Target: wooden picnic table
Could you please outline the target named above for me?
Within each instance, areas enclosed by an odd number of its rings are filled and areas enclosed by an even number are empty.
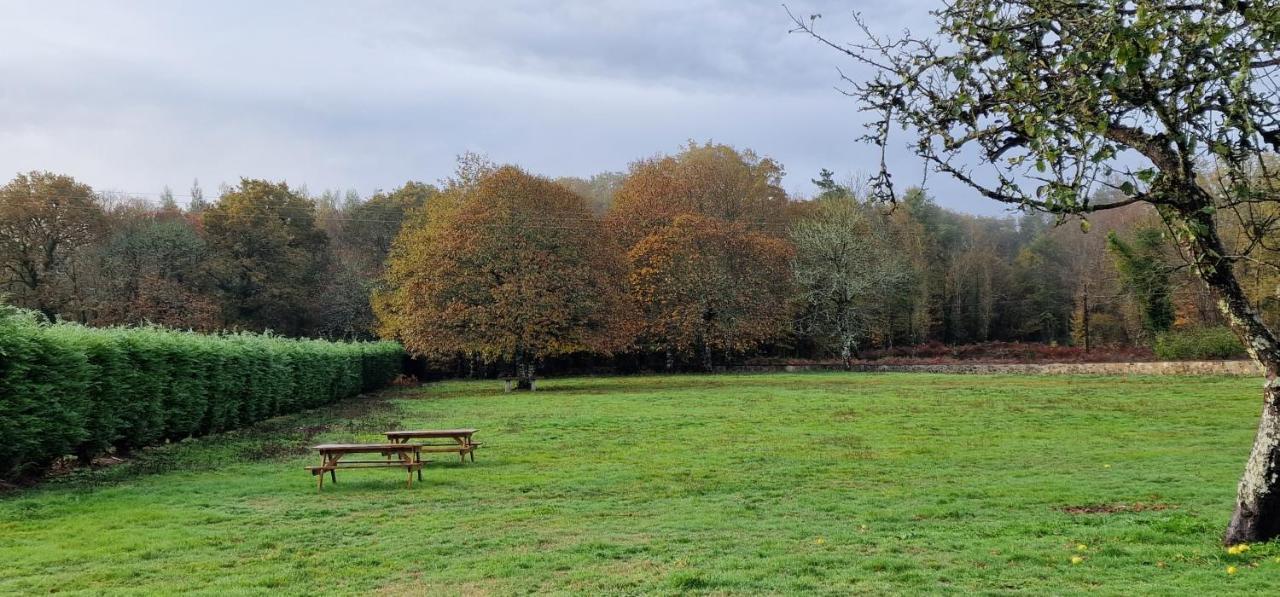
[[[341,468],[375,468],[380,467],[405,468],[408,474],[408,486],[411,488],[415,471],[421,482],[421,469],[425,464],[420,457],[420,448],[419,444],[399,443],[357,444],[335,443],[312,446],[321,454],[323,464],[306,468],[319,477],[318,489],[322,489],[326,471],[336,484],[336,469]],[[372,460],[344,460],[344,457],[355,454],[379,454],[384,459]],[[392,455],[397,457],[394,461]]]
[[[472,436],[479,430],[469,428],[455,429],[417,430],[391,431],[385,433],[388,440],[398,445],[403,445],[415,439],[451,439],[455,443],[426,443],[416,444],[423,452],[458,452],[463,463],[469,454],[474,463],[474,450],[482,444],[472,441]]]

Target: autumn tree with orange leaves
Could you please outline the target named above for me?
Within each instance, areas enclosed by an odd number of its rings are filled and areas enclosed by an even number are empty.
[[[780,186],[784,168],[771,159],[760,157],[750,150],[739,150],[727,145],[706,143],[701,145],[690,142],[677,155],[651,158],[634,162],[615,192],[607,220],[610,226],[628,246],[632,246],[646,235],[673,222],[679,215],[696,214],[745,225],[749,229],[777,233],[786,223],[787,196]]]
[[[630,343],[621,259],[592,215],[586,200],[561,186],[511,166],[482,169],[477,176],[458,176],[419,216],[406,224],[395,242],[387,264],[385,289],[374,294],[374,307],[383,337],[399,339],[412,354],[445,358],[459,355],[512,364],[521,388],[530,387],[537,362],[545,357],[584,351],[606,354]]]
[[[606,222],[628,249],[629,292],[638,309],[642,346],[666,353],[668,370],[674,367],[676,357],[700,356],[703,368],[711,369],[715,352],[745,351],[784,334],[790,322],[790,274],[788,264],[792,251],[785,235],[787,196],[780,186],[783,169],[770,159],[724,145],[690,143],[679,154],[634,162],[617,191]]]
[[[630,290],[640,307],[642,338],[667,353],[670,369],[674,355],[700,353],[703,368],[710,370],[714,352],[747,351],[777,336],[789,325],[791,313],[785,300],[790,288],[788,269],[793,250],[785,240],[750,230],[745,225],[688,213],[677,217],[674,222],[645,237],[628,253]]]

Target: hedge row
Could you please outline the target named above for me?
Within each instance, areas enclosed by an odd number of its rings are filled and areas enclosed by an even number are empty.
[[[1166,360],[1195,360],[1244,358],[1247,354],[1238,337],[1227,327],[1202,327],[1164,332],[1157,337],[1153,346],[1153,351],[1158,358]]]
[[[231,429],[270,417],[310,408],[384,386],[401,372],[403,352],[398,343],[339,343],[317,340],[299,340],[244,333],[207,335],[156,328],[89,328],[72,324],[41,324],[28,314],[0,306],[0,480],[42,470],[58,457],[71,454],[87,459],[112,447],[123,450]]]

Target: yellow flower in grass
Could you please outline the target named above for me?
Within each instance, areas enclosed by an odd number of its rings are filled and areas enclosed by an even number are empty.
[[[1226,570],[1227,575],[1232,575],[1236,574],[1238,570],[1236,566],[1228,566]]]
[[[1082,552],[1087,550],[1088,549],[1086,544],[1080,543],[1076,545],[1076,550]]]
[[[1084,559],[1083,557],[1077,556],[1073,556],[1070,561],[1073,565],[1077,565],[1083,563]]]
[[[821,537],[817,537],[814,544],[821,545],[825,544],[825,539]]]
[[[1227,548],[1228,554],[1233,555],[1237,555],[1249,551],[1250,548],[1248,544],[1239,544]]]

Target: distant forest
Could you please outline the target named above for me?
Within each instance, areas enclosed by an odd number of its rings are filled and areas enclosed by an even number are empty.
[[[499,252],[536,251],[576,230],[571,252],[603,255],[581,265],[605,277],[582,278],[585,289],[617,284],[618,302],[591,308],[618,310],[606,344],[553,338],[531,358],[568,354],[630,354],[684,368],[729,363],[760,356],[823,359],[855,358],[869,350],[931,343],[1031,342],[1095,348],[1150,345],[1162,332],[1220,325],[1218,310],[1184,265],[1153,211],[1140,205],[1061,222],[1035,212],[1000,218],[974,216],[945,209],[919,188],[906,191],[894,205],[868,201],[855,183],[816,173],[817,196],[790,196],[781,188],[782,166],[769,158],[723,145],[691,143],[676,154],[636,160],[626,172],[606,172],[587,178],[544,179],[470,155],[461,156],[455,177],[432,184],[413,182],[365,197],[353,191],[312,193],[282,182],[246,179],[211,194],[195,183],[185,193],[151,196],[97,191],[67,175],[44,172],[21,173],[0,188],[0,300],[59,319],[99,326],[152,324],[200,331],[249,330],[338,339],[404,338],[409,297],[402,296],[411,274],[387,271],[398,259],[403,269],[432,260],[417,243],[436,243],[493,226],[490,214],[448,224],[432,220],[468,215],[462,205],[492,205],[512,228],[500,237]],[[1241,262],[1241,278],[1260,312],[1273,322],[1280,314],[1275,273]],[[492,362],[512,353],[459,344],[445,353]],[[385,308],[374,312],[379,292],[387,297]],[[577,280],[569,269],[553,283]],[[455,253],[477,245],[457,240]],[[513,222],[521,213],[538,213],[542,216]],[[487,271],[484,260],[470,267]]]

